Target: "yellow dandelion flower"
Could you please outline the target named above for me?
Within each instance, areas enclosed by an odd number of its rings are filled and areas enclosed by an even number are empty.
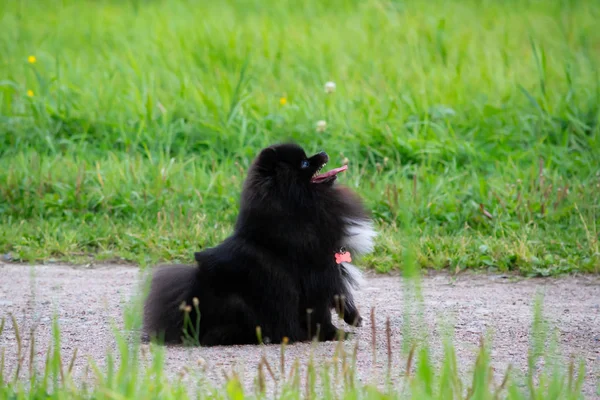
[[[31,90],[27,90],[27,95],[28,97],[32,97],[34,96],[34,92]]]
[[[32,64],[34,64],[36,61],[37,60],[35,56],[31,55],[28,58],[28,62]]]
[[[282,106],[286,104],[287,102],[287,98],[285,97],[281,97],[279,101]]]

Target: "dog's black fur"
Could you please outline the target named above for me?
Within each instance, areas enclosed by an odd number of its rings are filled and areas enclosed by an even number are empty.
[[[144,311],[144,330],[147,337],[159,336],[167,343],[182,341],[183,313],[179,308],[182,302],[192,306],[194,297],[198,299],[200,314],[199,342],[202,346],[258,343],[256,326],[261,328],[263,339],[279,344],[286,336],[290,342],[312,340],[318,332],[318,340],[335,340],[338,331],[332,322],[331,311],[338,297],[342,297],[343,318],[346,323],[359,326],[362,319],[354,303],[351,290],[356,283],[350,265],[336,263],[334,254],[342,247],[355,252],[365,252],[352,236],[362,224],[370,225],[370,218],[357,196],[348,189],[334,184],[335,175],[316,184],[311,179],[329,159],[326,153],[320,153],[308,158],[302,148],[294,144],[287,143],[264,148],[250,167],[242,192],[239,214],[233,234],[218,246],[195,253],[196,267],[180,265],[165,266],[155,271]],[[197,318],[193,309],[189,317],[194,323]]]

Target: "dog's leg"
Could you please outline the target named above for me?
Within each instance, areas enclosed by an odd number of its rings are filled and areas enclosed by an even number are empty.
[[[257,314],[257,310],[243,297],[236,294],[231,294],[224,298],[213,298],[212,301],[215,306],[200,319],[200,333],[199,341],[202,346],[233,345],[252,344],[258,343],[256,328],[259,323],[259,318]]]
[[[307,324],[310,336],[309,341],[316,337],[320,341],[330,341],[337,340],[339,333],[342,333],[344,339],[348,334],[344,332],[339,332],[338,328],[332,323],[331,313],[328,302],[323,301],[321,305],[313,308],[313,310],[304,320]]]
[[[361,327],[363,319],[359,312],[353,304],[350,305],[347,305],[348,311],[346,311],[343,317],[344,321],[349,325],[356,327]]]
[[[275,329],[267,327],[260,327],[260,338],[258,334],[257,326],[250,326],[246,324],[235,323],[235,324],[222,325],[211,328],[205,332],[200,341],[202,346],[234,345],[257,344],[261,342],[267,344],[280,344],[285,336],[290,344],[300,340],[300,335],[294,332],[283,334],[277,332],[277,328]]]
[[[337,314],[341,318],[349,325],[356,327],[362,326],[362,317],[359,312],[355,304],[352,293],[348,291],[348,293],[337,296],[334,299],[334,306]]]
[[[213,327],[203,335],[200,341],[201,346],[210,347],[210,346],[256,344],[258,341],[255,330],[254,332],[248,326],[242,327],[238,324],[232,324],[230,325],[226,325]]]

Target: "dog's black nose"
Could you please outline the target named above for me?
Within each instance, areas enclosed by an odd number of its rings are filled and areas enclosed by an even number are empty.
[[[326,152],[322,151],[318,153],[318,155],[324,158],[324,163],[327,163],[329,159],[329,158]]]

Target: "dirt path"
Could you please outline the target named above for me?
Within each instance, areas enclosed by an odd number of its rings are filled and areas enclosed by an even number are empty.
[[[443,274],[423,277],[424,318],[435,359],[440,360],[442,327],[447,323],[453,330],[459,366],[465,374],[472,365],[481,333],[493,332],[492,360],[496,375],[502,375],[509,363],[521,371],[525,368],[535,294],[540,290],[545,294],[544,315],[560,332],[560,348],[565,361],[572,354],[582,357],[586,362],[587,374],[584,387],[586,398],[600,398],[597,391],[600,374],[600,277],[573,277],[557,279],[517,279],[496,275],[480,275],[468,274],[454,278]],[[140,276],[137,268],[112,265],[89,267],[0,265],[0,318],[13,312],[24,335],[25,354],[29,355],[27,333],[36,322],[36,357],[40,366],[51,339],[51,319],[54,309],[59,313],[63,351],[67,360],[77,347],[78,355],[75,365],[76,374],[81,374],[87,363],[86,356],[90,355],[102,365],[107,349],[115,349],[111,321],[120,325],[124,308],[137,290]],[[386,315],[390,318],[393,349],[393,362],[397,375],[404,367],[406,358],[400,354],[401,339],[406,333],[403,322],[407,291],[400,277],[369,276],[366,286],[356,299],[365,317],[364,326],[356,331],[359,348],[357,362],[359,377],[363,382],[384,371],[387,363],[385,324]],[[222,379],[222,371],[231,371],[232,365],[244,365],[247,386],[252,387],[257,365],[264,351],[272,366],[279,366],[279,346],[242,346],[226,348],[169,348],[166,353],[166,364],[170,373],[178,374],[186,364],[197,371],[200,360],[209,379],[215,381]],[[10,371],[16,364],[16,342],[12,324],[8,321],[0,341],[0,348],[6,347],[6,368]],[[287,348],[288,372],[294,359],[306,360],[310,346],[301,343]],[[369,314],[370,307],[375,307],[377,350],[377,361],[374,366],[371,347],[372,329]],[[335,344],[317,344],[315,360],[329,358],[333,355]],[[346,345],[349,349],[353,348],[356,338]]]

